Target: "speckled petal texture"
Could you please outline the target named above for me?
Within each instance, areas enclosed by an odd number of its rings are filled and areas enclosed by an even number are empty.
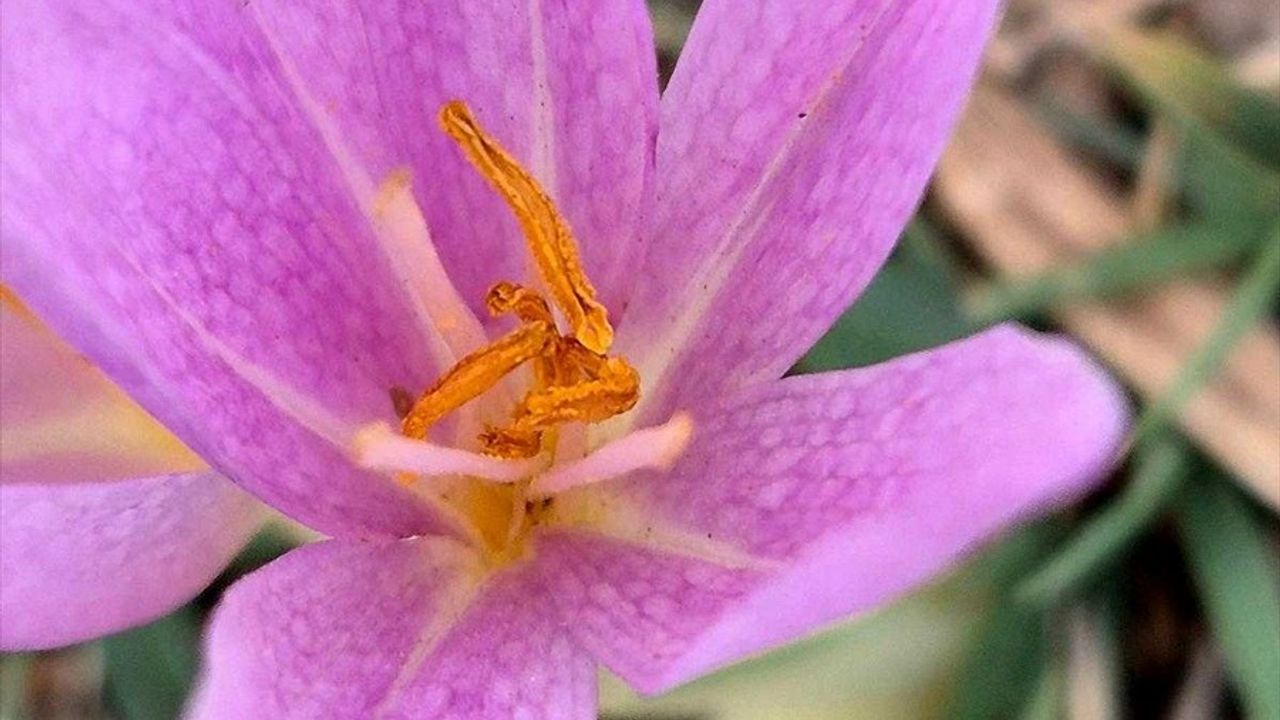
[[[322,531],[335,534],[443,532],[451,527],[386,478],[354,469],[330,436],[359,421],[394,418],[390,387],[422,388],[436,374],[423,331],[372,233],[365,210],[355,205],[340,169],[300,104],[263,32],[246,19],[246,3],[96,2],[43,3],[23,0],[5,6],[0,71],[0,127],[5,159],[0,169],[4,279],[63,337],[82,350],[191,448],[258,496]]]
[[[438,250],[462,296],[483,316],[483,294],[498,280],[528,278],[527,252],[509,210],[439,128],[437,118],[441,106],[455,98],[468,102],[481,122],[538,177],[566,215],[580,239],[587,269],[612,308],[621,306],[640,246],[639,217],[652,192],[653,143],[657,122],[657,61],[647,11],[642,0],[479,2],[431,2],[394,0],[386,2],[316,2],[252,3],[253,13],[286,54],[363,164],[378,179],[402,165],[413,171],[415,195],[424,209]]]
[[[199,720],[251,717],[316,720],[330,718],[466,720],[587,720],[595,717],[595,675],[592,661],[573,646],[546,600],[536,575],[518,567],[475,587],[474,558],[459,547],[445,541],[411,540],[394,542],[332,541],[302,548],[235,584],[217,611],[208,636],[208,668],[190,715]]]
[[[595,662],[602,661],[643,691],[655,692],[903,594],[1012,522],[1084,492],[1115,455],[1127,412],[1117,389],[1070,344],[1008,328],[869,369],[778,380],[872,278],[914,208],[974,74],[997,0],[706,0],[660,110],[652,39],[644,0],[169,2],[14,0],[0,24],[0,227],[4,280],[41,316],[205,460],[266,501],[335,539],[304,546],[234,584],[209,625],[205,671],[189,714],[196,719],[587,720],[595,717]],[[691,446],[669,472],[644,471],[576,491],[595,527],[536,526],[529,557],[496,571],[461,541],[447,516],[388,478],[353,467],[347,445],[361,423],[395,420],[391,396],[425,387],[482,333],[460,330],[443,352],[439,338],[470,321],[454,290],[475,310],[495,280],[529,278],[530,264],[509,211],[435,124],[441,104],[466,100],[482,123],[541,180],[578,233],[587,270],[619,323],[617,350],[637,364],[647,390],[629,422],[647,424],[688,409],[695,428]],[[148,619],[190,596],[228,559],[254,525],[246,499],[212,471],[142,473],[139,463],[106,472],[115,482],[88,483],[56,462],[41,425],[40,400],[57,400],[57,428],[69,428],[77,401],[27,382],[5,407],[4,426],[23,429],[24,466],[8,465],[0,493],[0,647],[54,646]],[[406,168],[432,238],[401,195],[378,194],[379,182]],[[32,369],[35,355],[3,354]],[[86,363],[60,358],[69,374]]]
[[[650,385],[640,424],[663,418],[678,404],[689,408],[734,386],[780,377],[847,307],[879,268],[918,201],[971,82],[996,11],[996,0],[764,0],[749,3],[711,0],[703,4],[662,104],[657,155],[657,199],[651,245],[638,290],[620,331],[619,351],[636,361]]]
[[[6,651],[48,648],[90,639],[156,618],[193,597],[220,571],[248,539],[261,520],[257,503],[214,472],[206,472],[99,483],[0,484],[0,648]]]
[[[1069,343],[1010,328],[1000,328],[948,346],[866,369],[784,379],[741,391],[698,415],[694,443],[671,473],[633,478],[615,490],[667,523],[730,546],[759,560],[736,570],[653,550],[611,547],[614,541],[567,536],[549,538],[539,547],[551,584],[586,647],[639,688],[655,692],[755,651],[789,640],[848,614],[872,608],[919,584],[1007,524],[1083,493],[1117,455],[1128,412],[1120,393],[1102,372]]]

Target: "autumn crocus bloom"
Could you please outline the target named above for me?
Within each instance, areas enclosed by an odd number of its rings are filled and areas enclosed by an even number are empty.
[[[511,3],[440,0],[428,3],[14,3],[3,25],[4,273],[19,295],[199,454],[250,492],[334,539],[303,547],[233,586],[213,619],[198,717],[593,718],[596,662],[650,693],[881,603],[911,588],[1011,521],[1084,491],[1114,454],[1125,416],[1117,390],[1072,346],[1008,327],[869,369],[779,379],[869,282],[913,208],[969,84],[996,9],[993,0],[706,1],[669,87],[659,102],[648,18],[640,0]],[[110,561],[128,549],[118,536],[86,550]]]

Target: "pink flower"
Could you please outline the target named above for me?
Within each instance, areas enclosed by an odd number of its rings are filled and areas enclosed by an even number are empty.
[[[914,208],[972,78],[995,13],[995,0],[708,0],[662,100],[643,1],[46,3],[25,0],[5,7],[2,90],[4,278],[31,307],[211,465],[258,497],[333,539],[296,550],[229,589],[210,627],[206,676],[193,713],[200,718],[594,718],[594,665],[601,663],[650,693],[883,603],[915,586],[1009,523],[1085,492],[1115,455],[1127,414],[1117,389],[1073,346],[1009,327],[869,369],[779,379],[868,283]],[[212,573],[243,530],[207,521],[244,509],[212,476],[139,479],[152,469],[55,484],[63,474],[5,464],[0,641],[8,648],[58,644],[139,621],[185,599]],[[517,319],[487,317],[486,294],[498,282],[540,283],[556,317],[531,297]],[[8,548],[40,548],[48,533],[111,527],[91,541],[56,540],[47,577]],[[88,587],[107,604],[100,614],[76,599]],[[44,390],[5,403],[60,400]],[[39,589],[11,592],[11,575]]]

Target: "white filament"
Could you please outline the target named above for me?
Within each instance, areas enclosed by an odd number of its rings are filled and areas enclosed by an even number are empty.
[[[635,431],[605,445],[583,458],[555,466],[534,478],[526,494],[532,498],[548,497],[573,488],[618,477],[640,469],[669,469],[683,453],[692,437],[693,423],[688,413],[677,413],[664,424]]]

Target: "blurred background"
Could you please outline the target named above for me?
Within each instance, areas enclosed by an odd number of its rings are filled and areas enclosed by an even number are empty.
[[[1254,718],[1280,720],[1280,336],[1276,328],[1280,265],[1280,3],[1275,0],[1010,0],[1001,32],[989,49],[983,76],[917,218],[871,289],[794,372],[860,366],[939,344],[1008,318],[1071,335],[1099,356],[1130,389],[1140,416],[1126,461],[1101,491],[1079,506],[1009,534],[944,579],[886,609],[657,698],[641,700],[614,678],[602,677],[602,717],[611,720],[726,720],[874,718]],[[227,584],[303,540],[283,521],[259,536],[216,584],[189,606],[149,626],[61,652],[0,656],[0,720],[165,720],[178,714],[194,680],[202,620]],[[671,70],[698,4],[691,0],[651,0],[664,76]]]

